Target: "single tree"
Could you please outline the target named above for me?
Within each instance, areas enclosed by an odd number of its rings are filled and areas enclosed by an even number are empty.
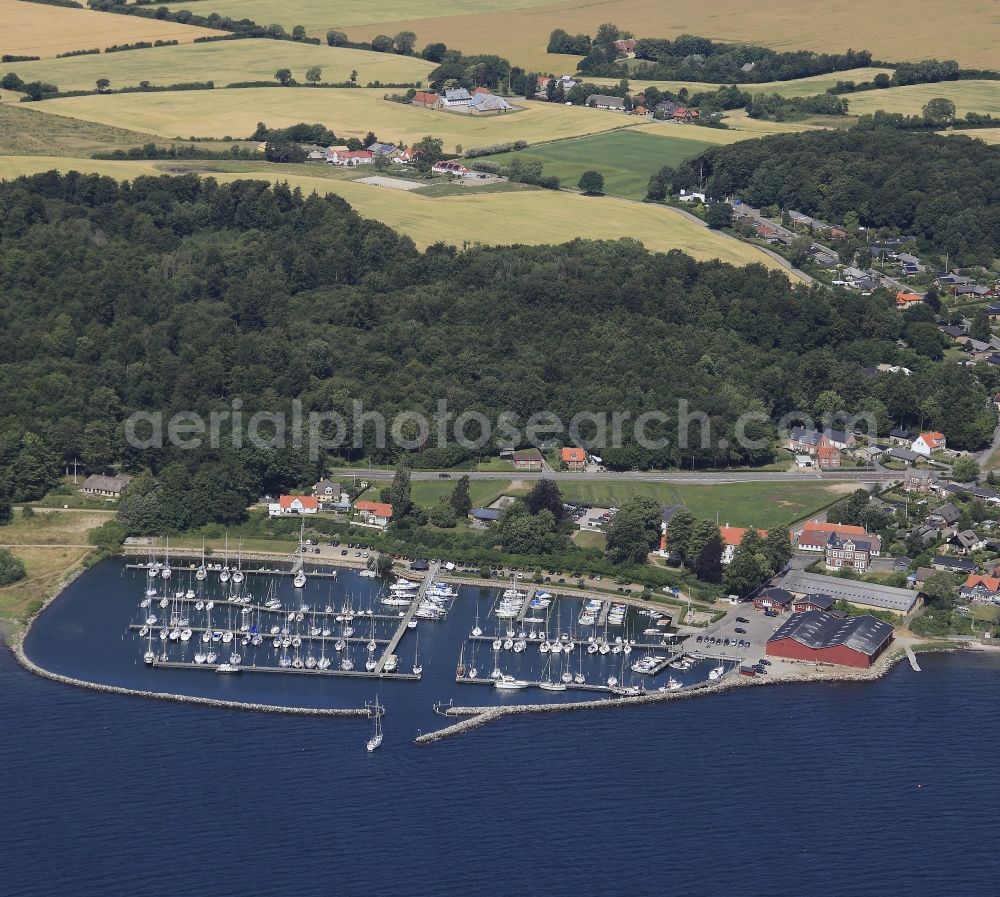
[[[540,479],[525,498],[525,503],[530,513],[536,515],[544,510],[549,511],[557,524],[561,522],[566,518],[567,512],[564,506],[562,494],[555,481],[548,479]]]
[[[397,33],[393,40],[396,52],[401,55],[409,55],[413,50],[414,44],[416,40],[416,34],[411,31],[404,31]]]
[[[386,35],[377,35],[371,42],[372,49],[376,52],[391,52],[394,47],[394,39]]]
[[[26,574],[26,570],[24,562],[19,558],[12,554],[8,549],[0,548],[0,587],[9,585],[24,578]]]
[[[348,41],[347,35],[343,32],[338,30],[330,30],[326,32],[326,39],[328,46],[344,46]]]
[[[313,66],[306,70],[305,79],[308,83],[315,85],[319,83],[322,78],[322,70],[320,66]]]
[[[291,33],[293,40],[300,41],[305,40],[307,35],[305,26],[300,24],[294,26]]]
[[[688,547],[696,522],[694,517],[685,507],[674,512],[667,527],[666,544],[669,553],[679,555],[683,561],[689,560]]]
[[[105,78],[100,78],[96,80],[96,86],[97,90],[103,93],[107,91],[110,87],[111,83],[109,79]]]
[[[292,72],[287,68],[281,68],[275,72],[274,77],[282,86],[288,86],[292,81]]]
[[[733,217],[733,213],[732,206],[727,203],[713,203],[708,206],[706,213],[706,221],[709,227],[713,229],[722,229],[731,226]]]
[[[411,479],[410,470],[404,460],[399,461],[389,492],[389,502],[393,508],[393,519],[398,521],[409,513],[412,505],[411,496]]]
[[[709,583],[720,583],[722,578],[722,561],[723,547],[721,536],[717,532],[712,534],[702,547],[694,563],[694,570],[698,579]]]
[[[596,171],[592,170],[586,170],[581,175],[578,184],[579,189],[582,190],[585,195],[594,196],[603,194],[604,184],[604,180],[603,175]]]
[[[956,106],[950,99],[940,97],[929,100],[922,110],[924,120],[929,124],[936,127],[949,125],[954,122],[956,114]]]
[[[463,475],[457,482],[450,498],[450,503],[457,516],[463,519],[469,514],[472,508],[472,502],[470,490],[470,481],[468,475]]]
[[[970,482],[976,479],[980,472],[980,466],[974,458],[970,457],[962,457],[955,460],[952,466],[952,475],[955,480],[959,482]]]

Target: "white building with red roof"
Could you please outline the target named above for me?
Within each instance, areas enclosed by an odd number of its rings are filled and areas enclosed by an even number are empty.
[[[269,504],[269,516],[275,517],[282,516],[316,514],[319,509],[319,500],[314,496],[280,495],[278,502]]]

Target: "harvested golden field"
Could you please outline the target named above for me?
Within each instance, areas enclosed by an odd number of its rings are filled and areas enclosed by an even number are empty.
[[[219,31],[146,18],[97,12],[87,9],[65,8],[11,0],[0,0],[0,21],[3,25],[0,37],[3,54],[53,57],[58,53],[81,49],[104,48],[113,44],[134,43],[139,41],[176,40],[188,44],[197,37],[224,33]]]
[[[630,238],[640,241],[653,251],[680,249],[699,259],[717,258],[736,264],[759,262],[776,269],[778,264],[754,247],[705,228],[673,209],[609,197],[589,198],[579,194],[541,190],[478,193],[433,198],[403,191],[375,187],[348,180],[291,172],[282,167],[255,163],[215,165],[211,163],[114,162],[47,157],[0,157],[0,178],[49,170],[93,172],[123,179],[191,170],[224,182],[248,178],[287,182],[306,191],[339,194],[361,214],[383,222],[411,236],[420,248],[441,241],[461,246],[465,242],[499,245],[514,243],[543,244],[579,238],[592,239]]]
[[[524,109],[497,116],[478,116],[427,109],[384,100],[385,91],[377,89],[316,89],[303,87],[97,95],[50,100],[35,104],[41,110],[104,124],[141,130],[167,137],[245,136],[251,134],[259,120],[274,128],[301,122],[321,122],[341,137],[363,137],[370,129],[382,140],[411,142],[429,134],[442,138],[449,152],[457,143],[467,147],[521,139],[533,142],[596,133],[632,124],[634,119],[606,111],[526,101]]]
[[[430,63],[415,58],[344,48],[335,48],[285,41],[247,39],[209,43],[189,44],[109,54],[83,56],[16,64],[16,72],[24,81],[43,80],[58,85],[62,90],[93,89],[97,78],[108,78],[113,88],[137,85],[144,80],[156,85],[198,81],[214,81],[217,87],[244,81],[272,81],[277,69],[288,67],[297,81],[304,84],[307,68],[320,66],[324,82],[347,82],[354,70],[358,83],[411,83],[421,81],[433,67]]]
[[[962,134],[974,139],[978,139],[988,144],[1000,144],[1000,128],[983,128],[985,129],[963,130],[944,132],[938,132],[949,136],[956,134]]]
[[[99,152],[106,152],[153,142],[156,138],[152,135],[45,113],[33,108],[33,104],[19,104],[15,102],[0,104],[0,155],[48,155],[87,156]]]
[[[418,46],[435,39],[468,52],[498,53],[523,66],[549,71],[559,68],[574,71],[576,57],[568,57],[565,66],[554,66],[545,50],[550,32],[557,27],[593,35],[601,22],[612,22],[643,37],[661,37],[694,34],[721,40],[756,43],[776,48],[839,52],[850,48],[870,50],[876,58],[892,62],[925,58],[954,58],[967,67],[992,67],[1000,57],[1000,6],[993,0],[965,0],[943,6],[940,0],[905,0],[879,5],[853,0],[833,4],[822,0],[713,0],[678,0],[665,6],[661,0],[610,0],[602,3],[568,0],[540,7],[509,12],[471,13],[425,18],[409,13],[401,20],[347,28],[350,36],[369,39],[376,34],[409,29],[418,35]]]
[[[852,115],[872,113],[878,110],[919,116],[924,105],[931,99],[941,97],[947,98],[955,103],[957,114],[961,116],[970,111],[1000,115],[1000,81],[982,80],[969,80],[904,86],[845,95]]]

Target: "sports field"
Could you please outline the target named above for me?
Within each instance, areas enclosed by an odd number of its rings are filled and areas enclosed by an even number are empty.
[[[272,80],[277,69],[288,67],[297,81],[304,84],[306,69],[319,65],[325,82],[346,82],[356,70],[358,83],[413,83],[425,79],[432,66],[423,60],[389,54],[284,41],[246,39],[209,43],[189,44],[132,51],[8,64],[24,81],[43,80],[57,85],[62,90],[93,89],[97,78],[108,78],[113,87],[135,86],[144,80],[156,85],[212,80],[218,88],[234,82]]]
[[[488,157],[490,161],[506,164],[515,156],[538,159],[544,164],[544,174],[559,176],[564,186],[575,186],[581,174],[588,169],[597,170],[605,177],[605,193],[641,200],[645,195],[649,178],[664,165],[673,165],[717,144],[710,142],[661,136],[650,130],[629,129],[604,134],[551,143],[521,152]],[[696,129],[673,126],[674,131]],[[711,129],[698,128],[700,133]]]
[[[525,67],[546,71],[575,69],[575,56],[561,66],[545,52],[549,34],[555,28],[594,35],[599,24],[609,21],[644,37],[673,37],[686,33],[735,42],[752,42],[780,49],[801,49],[841,53],[850,47],[870,50],[875,58],[893,62],[923,58],[956,59],[966,67],[994,67],[1000,55],[998,28],[1000,17],[995,0],[964,0],[942,7],[941,0],[902,0],[877,6],[863,0],[830,3],[819,0],[712,0],[678,0],[666,6],[661,0],[608,0],[599,4],[586,0],[568,0],[512,11],[478,12],[450,15],[439,12],[435,19],[422,18],[426,13],[410,11],[390,23],[380,16],[368,20],[379,24],[347,27],[350,36],[370,39],[374,34],[411,30],[418,35],[418,46],[435,39],[468,52],[498,53]]]
[[[1000,115],[1000,81],[982,80],[964,80],[958,81],[904,86],[845,95],[852,115],[872,113],[877,110],[915,115],[919,115],[924,105],[931,99],[939,97],[948,98],[955,103],[957,114],[961,116],[970,111]]]
[[[481,243],[489,245],[560,243],[577,237],[587,239],[636,239],[655,251],[680,249],[699,259],[718,258],[734,264],[761,263],[777,269],[777,264],[754,247],[700,226],[673,209],[608,197],[585,197],[577,194],[540,190],[470,194],[431,198],[410,192],[379,188],[342,179],[300,173],[298,166],[269,166],[264,163],[236,163],[116,162],[36,156],[0,156],[0,178],[49,170],[93,172],[128,180],[137,176],[192,171],[225,182],[248,178],[287,182],[308,192],[341,194],[360,214],[383,222],[409,236],[422,248],[440,240],[455,245]]]
[[[305,122],[322,122],[340,137],[363,137],[370,129],[382,140],[411,142],[429,134],[442,138],[449,152],[458,144],[468,147],[522,139],[533,142],[607,131],[636,122],[633,118],[593,109],[525,101],[525,109],[496,116],[478,116],[434,110],[383,100],[385,91],[378,89],[317,89],[302,87],[201,91],[187,91],[89,96],[50,100],[36,104],[44,111],[170,137],[246,136],[253,132],[258,121],[275,128]]]
[[[52,57],[61,52],[81,49],[104,48],[112,44],[134,43],[139,41],[172,40],[189,43],[196,37],[223,33],[218,31],[147,18],[96,12],[88,9],[65,8],[10,0],[0,0],[0,51],[5,55],[28,55]],[[4,64],[7,72],[10,64]]]

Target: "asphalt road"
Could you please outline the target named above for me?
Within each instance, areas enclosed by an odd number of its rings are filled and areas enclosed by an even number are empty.
[[[411,480],[457,479],[465,474],[472,480],[530,480],[549,479],[567,481],[620,481],[709,485],[748,482],[808,482],[817,480],[825,482],[884,482],[901,479],[901,472],[888,470],[846,470],[820,471],[760,471],[674,472],[625,471],[621,472],[532,471],[463,471],[411,470]],[[394,477],[394,471],[350,468],[329,470],[328,479],[345,480],[355,477],[366,480],[389,481]]]

